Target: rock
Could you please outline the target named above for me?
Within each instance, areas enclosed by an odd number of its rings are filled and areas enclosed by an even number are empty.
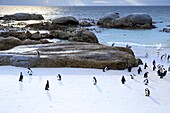
[[[0,37],[0,50],[5,50],[10,49],[14,47],[22,44],[22,41],[17,38],[13,37],[9,37],[5,38],[4,37]]]
[[[85,27],[91,26],[95,25],[91,23],[86,21],[82,21],[82,23],[81,21],[79,25]]]
[[[170,33],[170,29],[166,28],[162,28],[164,29],[158,31],[163,32]]]
[[[14,13],[16,14],[9,15],[5,15],[3,18],[3,20],[15,20],[19,21],[28,20],[43,20],[44,19],[42,15],[38,14],[34,14],[24,13]]]
[[[102,25],[107,23],[118,18],[119,18],[119,13],[109,13],[105,15],[98,20],[97,25]]]
[[[154,28],[156,27],[152,25],[152,19],[149,15],[145,14],[131,14],[127,16],[123,17],[119,17],[119,15],[117,12],[114,16],[114,14],[110,14],[103,17],[99,19],[97,23],[99,26],[111,28],[116,28],[131,29],[149,29]]]
[[[46,39],[40,39],[39,41],[43,44],[52,43],[50,42]]]
[[[70,36],[71,37],[73,34],[67,32],[62,30],[52,30],[51,32],[50,30],[50,35],[51,37],[60,39],[64,40],[68,40]]]
[[[41,36],[39,32],[35,32],[37,33],[33,33],[31,37],[31,39],[36,40],[40,40],[41,38]]]
[[[2,65],[9,65],[27,67],[68,67],[89,68],[96,68],[101,69],[106,66],[107,66],[111,69],[121,70],[125,69],[129,65],[133,66],[137,66],[137,63],[135,58],[133,54],[129,54],[134,52],[128,48],[123,48],[123,51],[119,48],[107,46],[99,44],[93,44],[82,42],[57,42],[59,43],[47,44],[43,45],[25,46],[18,46],[16,49],[19,51],[21,48],[21,53],[15,53],[15,50],[12,50],[14,55],[11,56],[11,52],[5,52],[5,54],[2,53],[4,52],[0,52],[0,62],[2,58],[4,61],[0,63]],[[40,53],[40,57],[38,58],[36,54],[36,49],[39,48],[38,50]],[[130,52],[125,52],[127,51],[132,51]],[[29,50],[31,49],[32,51]]]
[[[42,44],[41,41],[38,41],[27,39],[23,41],[22,40],[22,45],[31,45],[38,44]]]
[[[71,16],[66,16],[68,17],[61,17],[53,20],[52,23],[53,24],[66,25],[78,25],[79,23],[79,21],[75,18]]]
[[[77,33],[74,37],[70,37],[68,40],[70,41],[81,42],[95,43],[98,43],[98,40],[96,36],[93,32],[85,30],[79,30],[81,31],[77,31]]]

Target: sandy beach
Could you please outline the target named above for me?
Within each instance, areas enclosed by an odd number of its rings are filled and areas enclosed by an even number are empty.
[[[0,89],[1,90],[0,97],[0,104],[1,106],[0,113],[37,113],[51,113],[55,112],[64,113],[85,113],[89,112],[98,113],[134,113],[136,112],[141,113],[145,112],[160,113],[166,113],[170,111],[169,104],[170,98],[168,98],[170,89],[168,86],[170,85],[170,71],[162,80],[158,75],[157,77],[157,72],[152,70],[152,61],[155,59],[156,63],[160,63],[164,65],[165,69],[169,68],[168,67],[168,63],[165,61],[160,62],[160,58],[154,59],[156,58],[150,56],[147,58],[142,58],[143,62],[147,62],[149,67],[144,70],[142,65],[139,66],[143,69],[141,74],[137,74],[138,67],[132,68],[132,72],[129,72],[126,70],[111,70],[104,72],[102,70],[98,69],[72,68],[32,68],[33,74],[32,76],[29,76],[27,72],[27,68],[23,68],[10,66],[1,66],[0,81],[1,84]],[[144,85],[143,80],[143,74],[148,71],[149,73],[149,85]],[[145,88],[149,88],[151,95],[147,98],[144,93]],[[97,85],[93,85],[92,77],[94,76],[96,77],[98,82]],[[45,85],[47,80],[49,80],[49,91],[45,91]],[[126,82],[123,86],[120,81],[122,76],[125,76]],[[23,82],[19,82],[19,75],[21,71],[23,74]],[[59,82],[57,79],[57,74],[61,74],[62,79]],[[133,80],[130,77],[130,73],[134,73],[136,75]]]

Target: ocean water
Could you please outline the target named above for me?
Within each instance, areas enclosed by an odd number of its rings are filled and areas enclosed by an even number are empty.
[[[157,50],[161,50],[161,54],[167,53],[170,54],[170,33],[158,32],[162,29],[168,25],[170,25],[170,16],[169,12],[170,10],[170,6],[112,6],[83,6],[57,7],[53,7],[21,6],[0,6],[0,16],[7,15],[5,14],[22,13],[35,13],[42,14],[47,20],[49,19],[53,19],[58,17],[67,16],[73,16],[77,18],[78,19],[88,18],[97,20],[101,17],[107,13],[112,12],[117,12],[122,16],[124,16],[133,13],[144,13],[148,14],[152,17],[154,22],[156,22],[156,29],[146,30],[131,30],[113,29],[115,28],[107,29],[102,29],[101,33],[94,32],[97,36],[99,40],[100,43],[107,45],[112,45],[112,43],[115,43],[115,46],[126,46],[127,44],[131,46],[134,51],[136,56],[141,56],[148,52],[149,54],[156,55],[157,51]],[[101,29],[96,26],[95,27],[97,29]]]

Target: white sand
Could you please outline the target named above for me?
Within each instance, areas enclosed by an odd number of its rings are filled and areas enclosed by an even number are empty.
[[[162,80],[157,76],[156,71],[152,71],[152,62],[154,58],[150,56],[149,58],[143,58],[143,61],[148,63],[149,67],[145,71],[141,65],[143,71],[139,76],[137,73],[137,68],[132,68],[132,73],[137,75],[134,80],[130,79],[130,73],[125,70],[121,71],[115,70],[110,70],[106,72],[102,72],[102,70],[96,69],[67,68],[32,68],[33,72],[33,76],[28,76],[26,68],[22,68],[9,66],[0,66],[0,92],[0,113],[169,113],[170,109],[170,71]],[[144,85],[143,80],[143,75],[147,70],[149,73],[149,86]],[[147,86],[151,92],[151,97],[146,97],[144,94],[144,90]],[[23,72],[24,78],[22,83],[18,82],[20,72]],[[50,91],[45,91],[46,80],[49,80],[50,87]],[[127,81],[125,85],[121,84],[120,79],[124,75]],[[97,78],[98,82],[96,86],[93,85],[92,78],[94,76]],[[62,81],[58,82],[56,75],[60,73],[62,77]],[[169,64],[165,61],[161,64],[164,64],[167,70]],[[157,57],[156,60],[157,62],[161,63],[161,61]]]

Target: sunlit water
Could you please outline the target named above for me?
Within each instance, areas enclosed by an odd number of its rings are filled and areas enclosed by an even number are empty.
[[[94,33],[96,34],[98,38],[100,43],[107,45],[112,45],[112,43],[115,43],[115,46],[126,46],[127,44],[131,45],[133,50],[134,50],[136,55],[138,56],[145,55],[143,54],[147,52],[150,54],[154,54],[155,56],[158,49],[162,50],[162,55],[165,51],[166,52],[170,54],[170,33],[158,32],[162,29],[168,25],[170,25],[170,13],[169,15],[170,8],[169,6],[165,6],[163,7],[159,6],[155,7],[151,6],[145,7],[128,7],[130,6],[123,7],[119,6],[115,7],[67,7],[46,7],[26,6],[0,6],[0,16],[7,15],[5,14],[24,13],[33,13],[42,14],[46,20],[64,16],[73,16],[77,18],[77,19],[88,18],[97,20],[98,19],[105,14],[111,12],[116,12],[120,13],[121,17],[132,13],[146,13],[150,15],[153,19],[154,22],[159,22],[155,24],[157,27],[156,29],[148,30],[132,30],[112,29],[105,29],[100,33]]]

